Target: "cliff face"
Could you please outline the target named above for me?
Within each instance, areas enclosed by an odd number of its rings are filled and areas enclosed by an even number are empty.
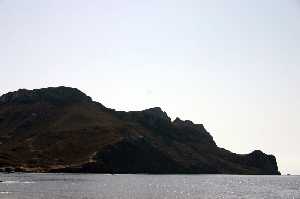
[[[271,155],[267,155],[260,151],[256,151],[245,155],[239,155],[218,147],[212,137],[206,130],[202,124],[195,124],[190,121],[183,121],[177,118],[172,122],[167,114],[157,107],[142,111],[122,112],[107,108],[96,102],[77,89],[63,87],[32,90],[21,90],[0,96],[0,167],[13,167],[20,171],[59,172],[86,172],[109,173],[215,173],[238,174],[279,174],[275,157]]]

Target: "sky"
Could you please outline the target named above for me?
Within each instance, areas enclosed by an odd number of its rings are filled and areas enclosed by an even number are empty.
[[[195,123],[202,123],[212,135],[219,146],[237,153],[245,154],[257,149],[276,156],[279,168],[282,173],[300,174],[300,122],[300,77],[300,0],[294,0],[149,0],[112,0],[108,1],[100,0],[81,1],[77,0],[0,0],[0,95],[23,87],[29,89],[64,85],[78,88],[105,106],[119,110],[139,110],[159,106],[173,119],[179,117],[184,120],[191,120]]]

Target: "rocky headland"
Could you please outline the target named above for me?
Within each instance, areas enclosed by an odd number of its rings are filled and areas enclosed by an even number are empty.
[[[256,150],[249,154],[236,154],[217,146],[211,135],[206,130],[202,124],[195,124],[190,121],[176,118],[173,122],[161,108],[157,107],[139,111],[123,112],[108,108],[95,101],[77,89],[66,87],[54,87],[33,90],[22,89],[5,94],[0,97],[0,168],[13,168],[17,171],[40,172],[66,172],[99,173],[140,173],[163,174],[181,173],[192,174],[259,174],[276,175],[280,174],[275,157]]]

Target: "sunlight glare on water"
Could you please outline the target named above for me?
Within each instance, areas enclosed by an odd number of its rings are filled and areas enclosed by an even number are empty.
[[[94,199],[115,199],[119,198],[126,199],[154,198],[163,199],[190,199],[188,198],[197,199],[229,199],[244,198],[248,199],[261,198],[284,199],[295,199],[300,198],[300,176],[251,176],[229,175],[116,175],[94,174],[44,174],[15,173],[11,174],[0,174],[0,198],[13,199],[17,198],[28,199],[36,199],[40,198],[47,199],[59,198]]]

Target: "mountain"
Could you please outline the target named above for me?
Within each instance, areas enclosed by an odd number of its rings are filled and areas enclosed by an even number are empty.
[[[279,174],[276,159],[273,155],[267,155],[257,149],[249,154],[239,155],[218,147],[212,137],[206,130],[202,124],[195,124],[190,121],[176,118],[173,122],[161,108],[157,107],[139,111],[125,112],[107,108],[100,103],[92,101],[92,99],[77,89],[66,87],[54,87],[31,90],[23,89],[0,96],[0,168],[10,167],[18,171],[43,172],[76,172],[107,173],[150,173],[157,174],[180,173],[196,174],[207,173],[242,174]]]

